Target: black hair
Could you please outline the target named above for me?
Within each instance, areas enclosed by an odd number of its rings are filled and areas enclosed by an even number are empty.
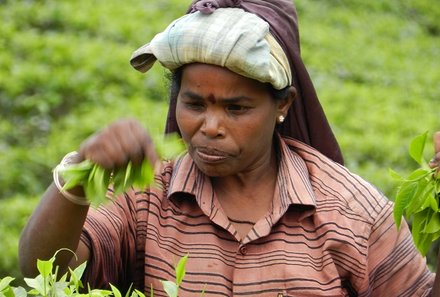
[[[177,101],[177,97],[181,87],[182,73],[183,67],[179,67],[179,68],[169,74],[168,77],[170,81],[169,92],[169,98],[170,102]]]

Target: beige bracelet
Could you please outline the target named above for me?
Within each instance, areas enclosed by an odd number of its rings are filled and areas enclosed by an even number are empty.
[[[90,203],[87,199],[86,197],[77,196],[69,192],[63,188],[63,185],[61,185],[61,178],[59,174],[59,171],[65,169],[66,165],[71,164],[73,159],[79,154],[75,151],[73,151],[64,156],[60,163],[53,169],[53,180],[55,185],[62,196],[74,204],[86,206],[90,205]]]

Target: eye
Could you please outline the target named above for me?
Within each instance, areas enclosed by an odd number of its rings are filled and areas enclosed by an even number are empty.
[[[191,110],[199,111],[204,109],[205,107],[205,105],[203,103],[194,101],[184,102],[185,107]]]
[[[250,108],[250,107],[242,105],[236,104],[231,104],[226,107],[227,111],[228,111],[235,114],[241,114],[247,112]]]

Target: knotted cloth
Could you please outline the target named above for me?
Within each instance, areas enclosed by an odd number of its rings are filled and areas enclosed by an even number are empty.
[[[201,1],[196,1],[191,7],[190,13],[191,12],[192,13],[196,11],[199,11],[205,14],[207,14],[212,13],[215,9],[220,8],[225,8],[229,7],[230,8],[237,7],[241,4],[241,0],[199,0]]]
[[[269,31],[269,24],[257,16],[238,8],[217,8],[217,5],[204,6],[200,9],[206,9],[205,13],[197,11],[186,15],[174,21],[162,32],[156,35],[151,41],[133,53],[131,63],[134,68],[142,72],[149,71],[156,59],[166,68],[174,70],[184,65],[197,62],[221,66],[241,75],[266,83],[270,83],[276,89],[282,89],[291,84],[292,77],[288,60],[283,50]]]

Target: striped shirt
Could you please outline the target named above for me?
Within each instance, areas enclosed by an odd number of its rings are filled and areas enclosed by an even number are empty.
[[[189,254],[184,279],[178,296],[201,296],[202,289],[209,296],[429,296],[435,276],[427,268],[425,259],[415,249],[408,227],[404,222],[399,232],[393,222],[392,203],[374,187],[342,166],[330,160],[309,146],[291,139],[281,139],[280,144],[280,162],[275,193],[270,211],[256,223],[246,237],[241,240],[220,206],[208,177],[201,173],[188,155],[174,162],[165,162],[156,178],[158,186],[147,191],[129,191],[107,206],[89,212],[81,239],[92,251],[84,279],[94,287],[105,287],[109,282],[125,290],[132,282],[149,296],[150,288],[154,288],[154,296],[166,296],[160,280],[175,280],[174,266],[182,256]]]

